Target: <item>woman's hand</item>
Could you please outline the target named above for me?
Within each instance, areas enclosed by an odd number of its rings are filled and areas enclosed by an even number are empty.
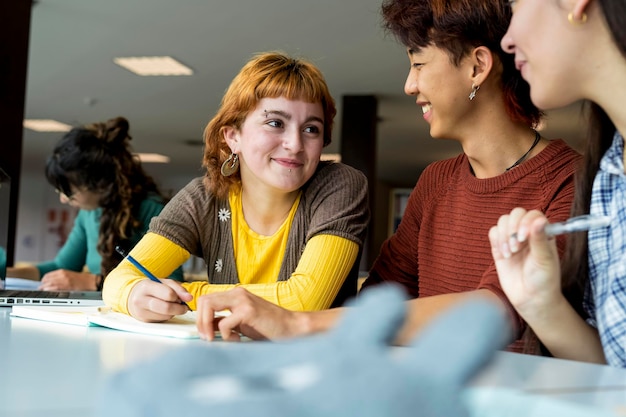
[[[177,282],[170,279],[163,279],[160,283],[152,281],[147,278],[139,282],[133,287],[128,298],[128,310],[131,316],[142,321],[149,322],[160,322],[168,320],[174,316],[184,314],[189,310],[187,306],[180,301],[187,302],[192,300],[193,296],[189,293]]]
[[[238,341],[240,333],[254,339],[273,339],[289,337],[294,335],[291,329],[299,313],[287,310],[261,298],[240,287],[228,291],[204,295],[197,300],[197,328],[203,339],[212,340],[216,330],[220,330],[222,339],[232,341]],[[232,313],[225,317],[215,317],[215,312],[228,310]]]
[[[96,280],[95,275],[91,273],[79,272],[63,269],[59,269],[47,273],[42,277],[39,289],[47,291],[96,291]]]
[[[543,309],[549,308],[562,298],[559,259],[555,240],[544,233],[544,228],[548,221],[544,214],[536,210],[528,211],[517,207],[510,214],[501,216],[497,225],[490,229],[489,236],[493,255],[501,286],[512,304],[523,318],[528,321],[529,317],[540,314]]]

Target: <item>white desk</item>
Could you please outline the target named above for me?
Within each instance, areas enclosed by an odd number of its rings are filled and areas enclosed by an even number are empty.
[[[85,327],[9,317],[11,308],[0,308],[0,417],[41,416],[88,417],[93,415],[92,407],[100,387],[109,373],[128,365],[137,363],[188,343],[206,343],[199,340],[187,340],[148,336],[95,327]]]
[[[10,308],[0,308],[0,416],[39,416],[88,417],[93,415],[93,405],[102,384],[109,373],[190,343],[207,343],[199,340],[183,340],[139,335],[96,327],[82,327],[9,317]],[[498,352],[493,363],[472,382],[474,386],[504,387],[542,396],[550,396],[575,403],[599,406],[613,412],[626,409],[626,370],[596,365],[502,352]]]
[[[607,365],[601,365],[528,355],[505,352],[498,352],[493,361],[481,374],[472,381],[472,386],[483,387],[498,387],[511,388],[529,394],[550,397],[556,399],[600,408],[621,416],[626,416],[626,369],[614,368]]]

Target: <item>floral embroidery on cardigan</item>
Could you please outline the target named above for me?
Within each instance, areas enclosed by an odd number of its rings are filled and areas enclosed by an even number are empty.
[[[221,222],[225,222],[226,221],[230,218],[231,214],[229,210],[225,208],[220,208],[218,214],[218,218]]]
[[[220,272],[222,272],[223,265],[223,261],[222,259],[218,259],[215,263],[215,271],[219,273]]]

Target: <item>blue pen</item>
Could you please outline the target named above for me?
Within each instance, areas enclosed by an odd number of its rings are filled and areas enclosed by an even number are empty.
[[[141,272],[148,278],[153,281],[159,283],[163,282],[153,274],[146,268],[142,265],[122,248],[120,246],[116,246],[116,250],[119,254],[123,256],[137,268]],[[181,300],[180,303],[185,305],[191,310],[187,304]]]

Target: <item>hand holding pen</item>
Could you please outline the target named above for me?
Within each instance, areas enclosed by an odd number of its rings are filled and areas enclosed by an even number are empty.
[[[531,230],[537,231],[538,227],[542,227],[546,236],[551,237],[564,234],[591,230],[610,226],[610,217],[606,216],[586,215],[574,217],[563,222],[553,223],[546,223],[545,215],[537,210],[529,211],[520,208],[516,208],[510,214],[499,217],[498,225],[491,229],[489,235],[494,253],[494,256],[499,255],[507,258],[520,249],[520,243],[525,242],[529,237]],[[536,221],[543,219],[542,225]]]
[[[552,237],[564,234],[587,231],[599,228],[608,227],[611,220],[609,216],[582,215],[565,220],[567,221],[546,224],[544,228],[544,232],[548,237]],[[521,240],[516,231],[510,235],[510,240],[514,240],[521,241],[525,240],[525,235]]]
[[[527,211],[518,207],[506,215],[500,217],[498,224],[489,230],[489,238],[500,285],[510,302],[525,321],[530,322],[538,320],[542,312],[551,311],[552,307],[566,305],[562,290],[559,248],[563,251],[564,240],[553,239],[556,235],[609,227],[611,218],[592,216],[575,217],[559,223],[549,223],[545,215],[537,210]]]
[[[135,259],[126,251],[120,246],[116,246],[116,250],[119,254],[123,256],[132,264],[144,275],[151,280],[155,282],[163,284],[163,282],[152,273],[140,263]],[[186,306],[190,310],[191,310],[189,306],[181,299],[180,303]]]

